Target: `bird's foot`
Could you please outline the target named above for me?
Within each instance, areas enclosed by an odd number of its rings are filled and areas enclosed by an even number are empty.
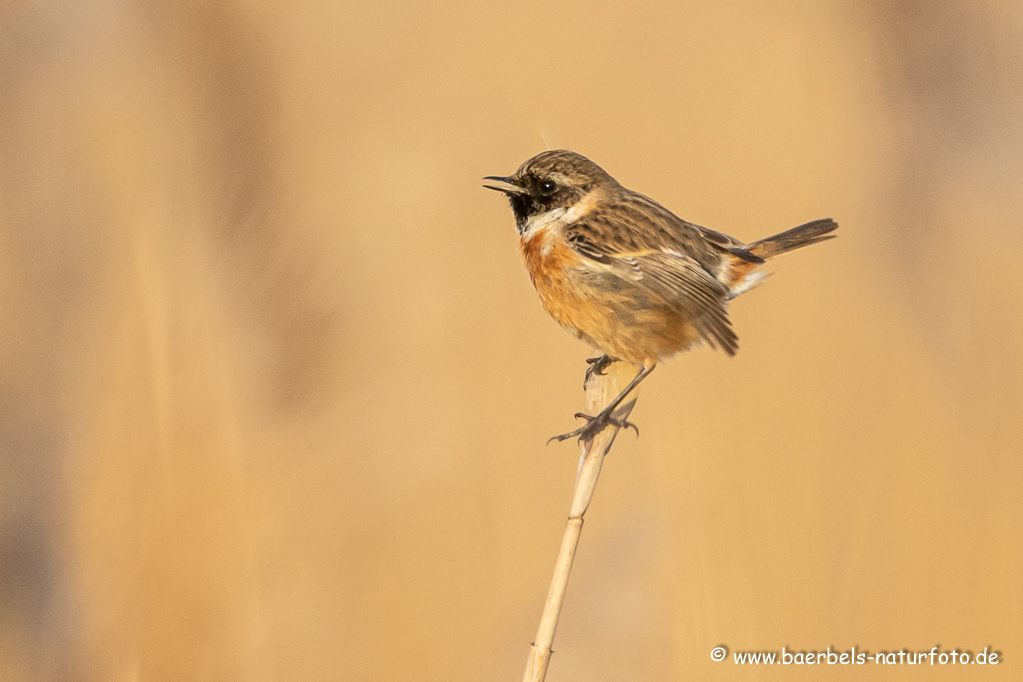
[[[601,376],[605,374],[605,370],[609,368],[609,366],[618,360],[606,354],[605,355],[587,359],[586,362],[590,365],[585,373],[583,389],[585,390],[590,379],[595,375]]]
[[[613,410],[605,410],[595,417],[576,412],[575,417],[587,420],[587,424],[571,432],[555,436],[549,439],[547,443],[556,440],[560,442],[572,438],[577,437],[580,442],[589,442],[606,427],[610,425],[619,429],[626,428],[632,428],[639,435],[638,427],[625,419],[620,419],[613,416]]]

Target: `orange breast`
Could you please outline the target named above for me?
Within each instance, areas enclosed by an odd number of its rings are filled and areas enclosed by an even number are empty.
[[[575,323],[580,316],[580,307],[585,305],[578,295],[578,284],[569,273],[569,269],[580,267],[581,257],[548,229],[543,229],[527,239],[523,239],[520,245],[527,269],[545,310],[557,321],[578,337],[584,336],[584,331]]]

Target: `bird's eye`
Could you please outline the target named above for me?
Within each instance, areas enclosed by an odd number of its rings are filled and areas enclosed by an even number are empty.
[[[544,181],[540,182],[539,186],[539,190],[542,195],[548,196],[552,194],[556,191],[557,187],[556,183],[549,180]]]

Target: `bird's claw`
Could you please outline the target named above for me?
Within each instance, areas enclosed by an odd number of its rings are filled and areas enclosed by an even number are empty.
[[[586,362],[590,365],[585,372],[584,383],[583,389],[585,390],[590,379],[595,375],[601,376],[605,375],[605,371],[609,366],[618,360],[606,354],[605,355],[587,359]]]
[[[560,442],[576,436],[580,442],[589,442],[606,427],[610,425],[620,429],[631,428],[639,435],[638,427],[626,419],[615,418],[612,414],[601,413],[594,417],[580,412],[575,414],[576,419],[585,419],[587,424],[571,432],[555,436],[549,439],[547,443],[556,440]]]

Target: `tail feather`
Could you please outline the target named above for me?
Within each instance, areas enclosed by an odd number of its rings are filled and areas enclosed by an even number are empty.
[[[836,235],[827,234],[838,228],[837,223],[829,218],[813,221],[766,238],[751,243],[745,249],[750,253],[761,258],[766,259],[812,244],[834,238]]]

